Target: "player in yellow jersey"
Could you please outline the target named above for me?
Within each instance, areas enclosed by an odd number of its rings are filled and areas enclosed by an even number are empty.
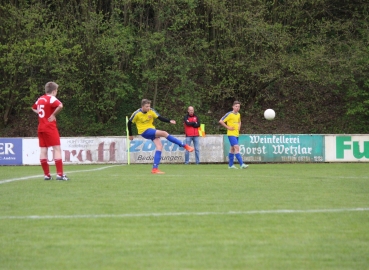
[[[248,165],[244,164],[242,158],[241,154],[239,152],[239,148],[238,141],[239,133],[241,126],[241,117],[239,113],[240,107],[240,102],[235,100],[232,106],[233,110],[225,114],[219,121],[220,124],[227,129],[227,133],[231,147],[230,146],[229,161],[229,169],[238,169],[234,165],[234,157],[236,157],[240,165],[240,169],[244,169],[248,167]]]
[[[182,142],[178,139],[164,131],[160,130],[156,130],[155,126],[153,124],[154,120],[157,118],[162,121],[167,123],[176,124],[176,120],[170,120],[163,117],[152,108],[151,107],[151,101],[147,99],[143,99],[141,102],[141,108],[135,111],[131,116],[128,122],[129,138],[131,140],[133,140],[132,131],[132,123],[136,124],[138,130],[138,134],[145,138],[153,141],[156,147],[156,151],[154,157],[154,161],[153,168],[151,172],[154,174],[162,174],[165,172],[159,171],[158,167],[160,163],[162,150],[162,145],[160,137],[164,137],[168,140],[180,146],[185,148],[187,151],[191,152],[195,149]]]

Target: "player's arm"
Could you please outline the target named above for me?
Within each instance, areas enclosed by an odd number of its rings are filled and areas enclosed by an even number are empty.
[[[171,120],[163,117],[160,115],[159,114],[158,118],[160,121],[173,124],[176,124],[176,121],[175,120]]]
[[[139,123],[139,121],[137,119],[138,116],[137,115],[139,111],[140,110],[138,110],[134,112],[129,119],[128,123],[127,124],[128,130],[129,140],[133,140],[132,125],[132,123],[136,124],[137,127]]]
[[[132,123],[131,118],[128,122],[128,127],[129,139],[132,140],[133,140],[132,127]]]
[[[221,125],[227,129],[229,128],[226,124],[221,118],[219,121],[220,126]]]
[[[56,115],[63,109],[63,105],[61,102],[58,106],[50,116],[48,119],[49,122],[52,122],[56,120]]]
[[[54,115],[55,116],[60,113],[60,112],[63,108],[63,104],[61,103],[60,103],[53,113],[50,115]]]
[[[37,103],[33,104],[32,108],[31,106],[32,111],[36,113],[37,114],[38,114],[37,105],[35,104]]]
[[[219,125],[220,124],[228,130],[234,130],[234,127],[231,127],[226,124],[221,118],[219,121]]]

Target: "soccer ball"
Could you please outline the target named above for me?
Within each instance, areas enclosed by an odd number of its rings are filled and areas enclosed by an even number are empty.
[[[265,109],[264,115],[265,119],[269,120],[273,120],[275,117],[275,111],[272,109],[267,109],[266,111]]]

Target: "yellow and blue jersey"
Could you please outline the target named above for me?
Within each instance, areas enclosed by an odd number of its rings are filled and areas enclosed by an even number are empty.
[[[155,127],[153,124],[154,119],[158,118],[160,115],[155,110],[151,108],[148,112],[144,113],[141,109],[136,110],[131,116],[129,120],[133,123],[135,123],[138,131],[138,134],[141,134],[148,129],[151,128],[155,129]]]
[[[232,111],[231,111],[227,113],[220,119],[224,122],[230,127],[234,127],[234,130],[227,130],[227,135],[230,136],[234,136],[238,137],[239,135],[239,129],[241,121],[241,117],[239,113],[235,113]]]

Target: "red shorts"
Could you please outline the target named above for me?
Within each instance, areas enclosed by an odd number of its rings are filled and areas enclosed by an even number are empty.
[[[60,145],[60,137],[59,133],[57,129],[53,130],[51,130],[44,132],[38,132],[39,144],[40,147],[49,147],[56,146]]]

